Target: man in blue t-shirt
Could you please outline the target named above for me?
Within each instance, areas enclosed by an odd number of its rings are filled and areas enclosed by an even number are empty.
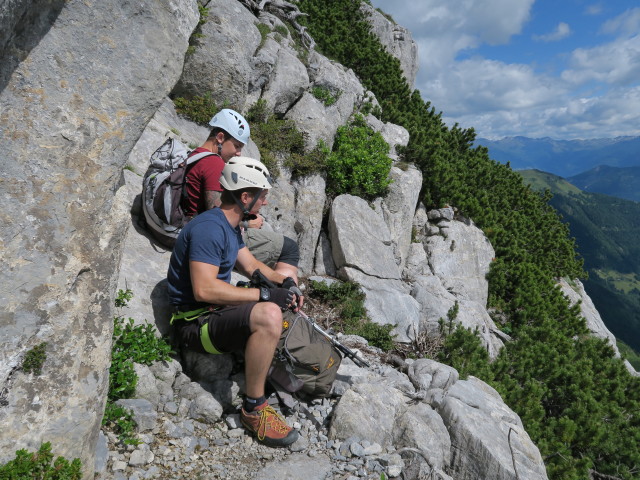
[[[268,170],[260,161],[245,157],[235,157],[225,165],[220,182],[223,188],[220,207],[208,210],[197,216],[185,226],[179,235],[172,253],[168,273],[169,298],[174,310],[172,321],[181,347],[201,352],[216,353],[244,351],[246,394],[241,412],[241,422],[261,442],[269,446],[278,447],[291,445],[299,436],[267,402],[265,395],[265,382],[282,329],[282,311],[290,308],[296,311],[302,306],[303,297],[294,280],[275,271],[256,259],[244,245],[239,225],[241,221],[252,215],[257,215],[261,207],[267,203],[266,197],[271,186]],[[242,288],[230,284],[231,272],[234,267],[249,277],[257,268],[271,281],[281,287]]]

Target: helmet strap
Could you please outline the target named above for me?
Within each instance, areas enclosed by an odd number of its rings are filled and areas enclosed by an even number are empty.
[[[264,189],[260,189],[254,197],[252,201],[249,205],[245,207],[238,197],[233,193],[233,197],[237,205],[241,208],[243,215],[242,221],[251,220],[253,216],[250,212],[253,208],[257,202],[260,196]]]
[[[220,143],[218,143],[218,147],[217,148],[219,157],[220,156],[222,156],[222,144]]]

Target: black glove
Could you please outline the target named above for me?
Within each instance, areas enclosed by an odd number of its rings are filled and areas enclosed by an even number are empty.
[[[303,296],[302,292],[298,287],[296,283],[292,277],[286,277],[284,281],[282,282],[281,286],[288,289],[296,295],[296,304],[298,308],[302,305],[302,296]]]
[[[284,288],[289,289],[292,287],[297,287],[297,285],[295,281],[292,277],[286,277],[284,281],[282,282],[281,287]]]
[[[274,303],[279,306],[283,310],[285,310],[290,307],[290,306],[293,301],[295,293],[290,290],[283,288],[276,287],[274,288],[260,287],[260,301],[269,301]]]

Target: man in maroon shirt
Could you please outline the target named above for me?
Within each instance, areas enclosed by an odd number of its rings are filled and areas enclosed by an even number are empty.
[[[194,150],[191,155],[208,151],[214,154],[205,157],[195,163],[186,174],[186,188],[187,196],[184,201],[183,208],[186,215],[190,217],[219,205],[222,188],[219,181],[225,163],[235,156],[240,156],[242,149],[248,141],[250,133],[249,125],[241,115],[231,109],[223,109],[212,118],[210,124],[213,128],[209,136],[203,145]]]
[[[209,124],[212,128],[210,135],[202,146],[195,149],[190,155],[208,151],[214,154],[203,158],[190,167],[186,175],[186,197],[182,204],[186,216],[191,218],[200,213],[220,205],[220,197],[222,190],[219,180],[225,164],[232,158],[241,155],[242,149],[249,140],[250,132],[249,124],[243,116],[231,109],[223,109],[213,116]],[[298,282],[297,269],[299,258],[299,248],[295,241],[277,232],[261,230],[264,219],[258,214],[256,218],[243,223],[243,238],[249,250],[258,259],[276,271]]]

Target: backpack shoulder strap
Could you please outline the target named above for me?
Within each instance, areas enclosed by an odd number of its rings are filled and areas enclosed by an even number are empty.
[[[186,160],[186,164],[187,166],[192,164],[202,159],[203,158],[210,156],[220,156],[212,152],[206,152],[202,152],[194,154],[189,154],[189,155]]]

